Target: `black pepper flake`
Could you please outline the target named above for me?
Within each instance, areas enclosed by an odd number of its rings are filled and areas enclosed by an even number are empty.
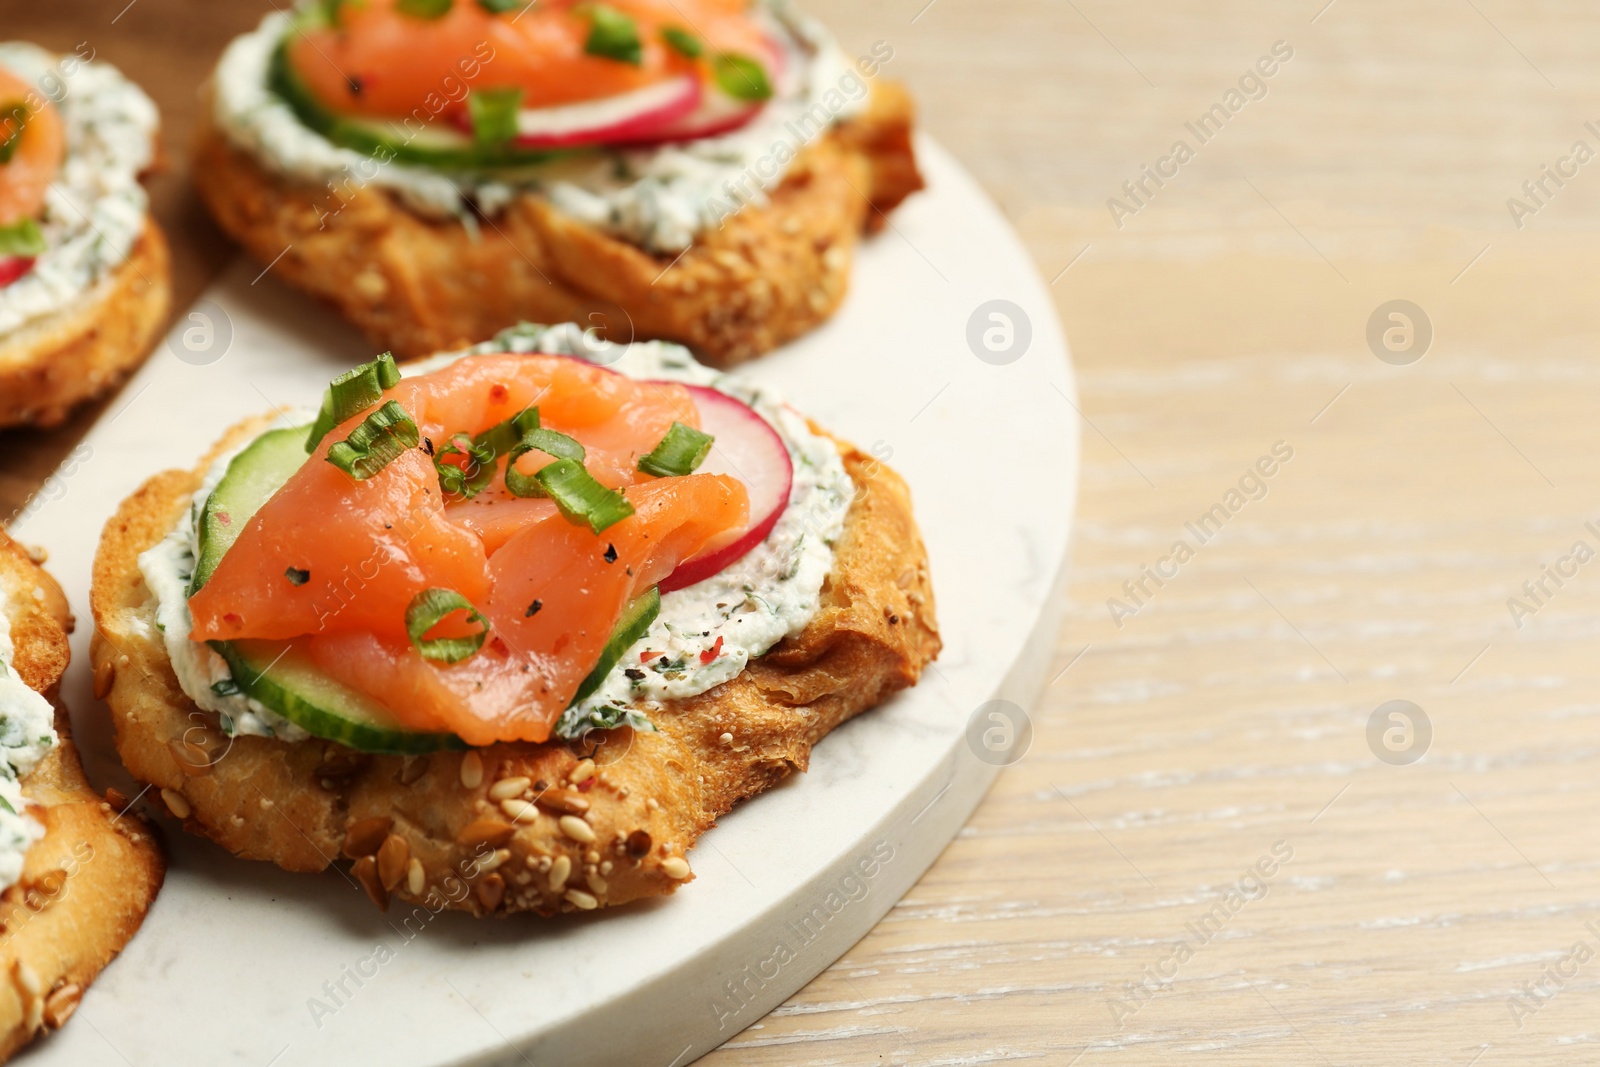
[[[435,455],[435,447],[430,438],[425,437],[423,441],[423,449],[427,455],[431,456]]]
[[[291,566],[286,570],[285,575],[292,585],[299,586],[303,586],[310,580],[310,571],[307,569],[298,569]]]
[[[618,559],[618,554],[614,544],[608,544],[608,547],[604,555],[604,559],[609,563],[613,563]]]
[[[525,617],[532,617],[538,613],[542,608],[542,599],[535,599],[527,609],[525,613]]]
[[[624,671],[625,676],[632,680],[643,680],[646,676],[644,671],[633,668],[629,668]]]
[[[358,97],[362,95],[364,84],[362,78],[355,76],[348,76],[346,80],[350,91],[351,95]]]

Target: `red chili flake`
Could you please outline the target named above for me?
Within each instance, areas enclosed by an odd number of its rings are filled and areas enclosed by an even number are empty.
[[[583,782],[578,784],[577,788],[580,793],[587,793],[592,789],[595,783],[595,778],[591,776]]]
[[[226,527],[231,525],[231,517],[228,512],[220,510],[214,513],[217,520],[221,525]]]
[[[720,654],[723,644],[723,637],[719,636],[713,646],[709,649],[702,651],[699,655],[700,662],[707,665],[714,661]]]
[[[236,628],[242,625],[242,617],[235,613],[229,612],[224,614],[223,619],[224,623],[231,627]]]
[[[640,662],[645,663],[649,662],[655,654],[650,651],[645,651],[640,654]]]
[[[504,400],[508,394],[507,388],[502,384],[497,383],[492,386],[490,390],[490,399],[495,402],[500,402]]]

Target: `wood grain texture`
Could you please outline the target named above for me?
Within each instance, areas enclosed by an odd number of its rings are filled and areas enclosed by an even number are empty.
[[[709,1064],[1227,1063],[1588,1064],[1600,1057],[1592,1019],[1600,977],[1600,861],[1593,813],[1600,799],[1600,560],[1532,600],[1520,591],[1581,541],[1600,552],[1593,413],[1600,398],[1600,303],[1592,299],[1600,160],[1529,201],[1520,189],[1584,142],[1597,153],[1600,11],[1570,0],[1517,5],[1504,0],[1111,3],[1107,0],[813,0],[854,51],[884,39],[897,49],[889,72],[913,85],[926,126],[965,161],[1017,225],[1052,287],[1074,345],[1088,425],[1061,672],[1035,712],[1036,739],[939,862],[871,934],[786,1004],[703,1061]],[[4,1],[8,32],[66,45],[88,37],[154,91],[180,144],[199,74],[256,6],[141,0],[112,27],[120,2],[49,6]],[[1278,442],[1294,454],[1202,545],[1118,627],[1106,605],[1154,564]],[[1372,311],[1394,298],[1423,306],[1435,330],[1427,357],[1408,367],[1379,362],[1365,340]],[[1412,700],[1432,723],[1427,755],[1409,766],[1382,763],[1367,742],[1371,715],[1388,700]],[[15,507],[87,423],[36,444],[5,440],[0,502]],[[1187,128],[1281,40],[1294,54],[1203,145]],[[177,173],[157,193],[183,257],[215,267],[215,236],[191,215]],[[1195,155],[1117,226],[1106,202],[1183,137]],[[1539,207],[1515,226],[1507,198]],[[1509,597],[1539,609],[1515,623]]]

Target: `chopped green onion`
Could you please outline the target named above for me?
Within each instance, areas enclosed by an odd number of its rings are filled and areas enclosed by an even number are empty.
[[[19,144],[30,115],[29,109],[23,100],[11,100],[0,105],[0,123],[8,124],[0,127],[0,131],[10,129],[0,141],[0,164],[6,164],[10,162]]]
[[[549,429],[535,428],[524,434],[519,444],[509,455],[505,478],[506,488],[516,497],[542,497],[546,494],[536,475],[531,477],[517,470],[515,464],[521,456],[531,451],[540,451],[559,459],[571,460],[581,464],[586,457],[585,450],[581,443],[566,435]]]
[[[489,622],[461,593],[448,589],[432,588],[424,591],[412,599],[405,612],[405,625],[411,642],[425,659],[450,664],[467,660],[481,649],[489,633]],[[424,635],[448,616],[458,611],[468,612],[468,621],[483,626],[478,633],[464,637],[424,639]]]
[[[2,796],[0,796],[0,806],[3,806],[5,810],[13,815],[17,815],[18,813],[11,803]]]
[[[335,443],[327,453],[326,460],[359,481],[375,475],[410,448],[417,447],[419,440],[419,429],[399,402],[390,400],[366,418],[345,440]]]
[[[474,89],[468,94],[467,103],[475,140],[483,144],[503,144],[518,135],[518,116],[523,96],[523,89],[516,87],[495,89]]]
[[[661,29],[661,37],[670,47],[684,57],[691,59],[697,59],[703,54],[704,46],[702,41],[694,34],[680,27],[673,26]]]
[[[423,19],[434,20],[441,18],[449,13],[453,5],[453,0],[397,0],[395,6],[397,10],[404,14]]]
[[[638,66],[642,65],[642,48],[635,21],[632,17],[605,4],[593,3],[585,6],[581,11],[590,19],[591,27],[585,46],[586,53]]]
[[[37,222],[32,219],[24,219],[9,226],[0,226],[0,255],[27,257],[35,257],[46,251],[47,246]]]
[[[596,535],[632,515],[635,509],[620,491],[608,489],[594,478],[579,461],[563,457],[544,467],[534,476],[544,491],[555,503],[565,518],[574,523],[587,524]]]
[[[474,497],[491,483],[495,474],[498,455],[494,449],[478,444],[466,433],[458,433],[452,437],[447,445],[437,451],[434,460],[442,489],[448,494],[468,499]],[[444,462],[445,457],[458,454],[469,458],[466,467]]]
[[[652,451],[639,460],[637,469],[645,473],[663,477],[679,477],[689,475],[702,464],[711,450],[714,437],[674,420],[667,433]]]
[[[477,0],[479,6],[492,14],[506,13],[523,7],[534,0]]]
[[[395,387],[400,381],[399,371],[391,355],[384,353],[371,362],[361,365],[334,379],[325,394],[320,411],[307,439],[306,452],[313,453],[324,437],[338,426],[381,400],[383,391]]]
[[[773,90],[765,68],[753,58],[738,53],[720,53],[713,59],[713,71],[718,87],[727,95],[741,101],[763,101],[772,98]]]
[[[476,445],[492,448],[496,456],[504,455],[516,447],[526,433],[540,426],[540,417],[537,407],[531,407],[475,436],[473,440]]]
[[[341,22],[342,10],[350,0],[321,0],[309,9],[311,14],[320,17],[324,25],[331,28],[338,28]]]

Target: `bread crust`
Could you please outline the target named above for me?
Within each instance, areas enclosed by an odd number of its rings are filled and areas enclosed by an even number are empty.
[[[664,338],[688,345],[705,361],[724,368],[753,358],[807,332],[834,314],[846,293],[858,236],[882,228],[887,212],[923,186],[912,144],[913,109],[909,95],[898,84],[878,83],[863,115],[841,124],[803,150],[767,204],[740,209],[679,258],[653,255],[563,214],[536,195],[523,195],[472,234],[460,222],[422,218],[381,188],[332,189],[284,177],[230,143],[214,124],[208,102],[196,146],[194,177],[199,193],[223,229],[288,282],[330,302],[377,346],[409,359],[474,343],[520,321],[575,321],[596,326],[613,342]]]
[[[340,856],[355,860],[350,872],[381,907],[398,898],[418,922],[447,907],[480,915],[531,911],[545,916],[670,893],[691,874],[684,856],[698,837],[738,802],[807,767],[811,748],[834,727],[912,684],[940,647],[926,556],[904,483],[894,472],[848,445],[839,446],[857,490],[816,615],[808,626],[722,686],[650,714],[658,732],[611,731],[584,744],[508,744],[421,757],[366,756],[329,742],[227,737],[182,693],[154,624],[154,600],[137,568],[137,555],[169,533],[216,456],[265,428],[263,419],[236,427],[195,470],[160,473],[124,502],[105,530],[95,563],[92,604],[97,626],[92,652],[97,671],[115,671],[108,694],[120,755],[135,777],[182,795],[186,829],[208,836],[234,853],[298,871],[320,871]],[[507,806],[488,794],[497,781],[527,778],[521,802]],[[584,782],[583,759],[592,752],[596,773]]]
[[[0,530],[0,588],[11,623],[17,673],[30,686],[53,701],[59,743],[22,782],[24,796],[34,804],[47,833],[27,851],[20,881],[0,895],[0,1061],[44,1031],[59,1028],[75,1009],[83,991],[137,931],[164,878],[165,863],[152,831],[136,814],[117,811],[89,787],[71,738],[70,721],[57,696],[59,679],[68,661],[67,629],[72,621],[58,585]]]
[[[127,259],[70,306],[0,337],[0,428],[22,425],[51,427],[62,423],[74,406],[110,391],[145,359],[171,308],[170,252],[164,236],[153,219],[147,218],[144,230]]]

